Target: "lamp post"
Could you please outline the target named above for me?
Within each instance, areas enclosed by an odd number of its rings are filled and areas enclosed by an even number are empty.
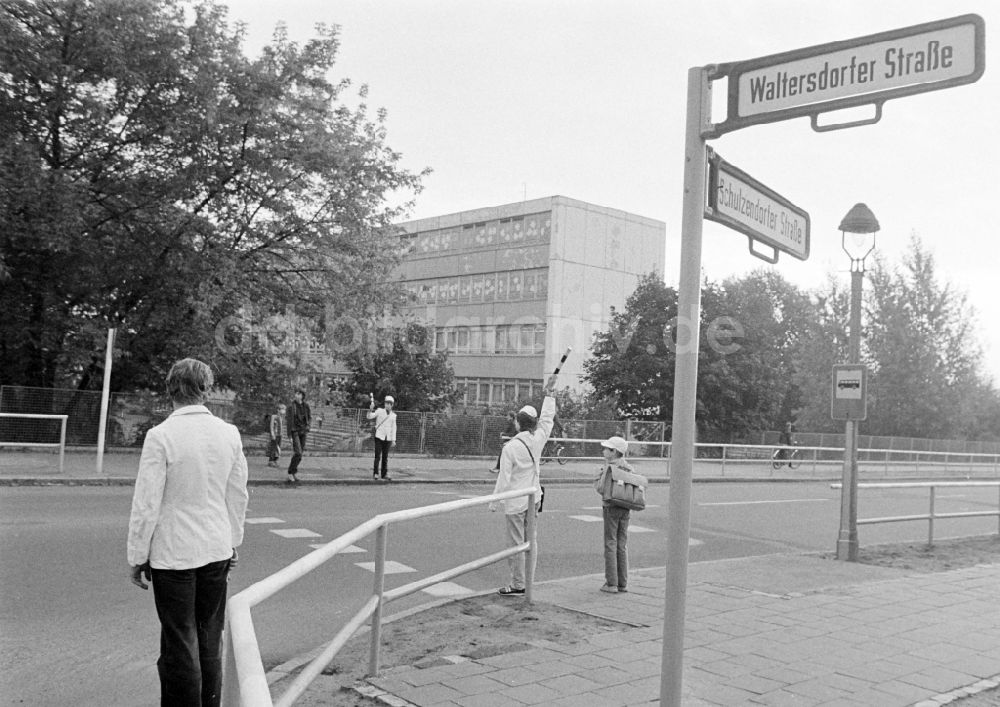
[[[849,364],[860,364],[862,286],[866,258],[874,250],[876,234],[880,227],[876,217],[864,203],[857,203],[842,220],[839,228],[842,233],[842,248],[851,260],[851,295],[849,333]],[[836,555],[839,561],[856,561],[858,553],[857,518],[858,419],[847,419],[845,426],[845,454],[843,464],[840,525]]]

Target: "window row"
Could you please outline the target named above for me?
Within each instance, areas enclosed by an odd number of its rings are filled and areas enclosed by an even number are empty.
[[[525,355],[536,355],[544,353],[546,324],[444,327],[435,329],[434,351],[462,355],[502,354]]]
[[[525,242],[546,242],[550,239],[551,225],[551,213],[514,217],[407,235],[412,253],[420,254],[462,249],[463,250]]]
[[[518,379],[465,378],[456,378],[456,382],[460,388],[464,387],[465,392],[463,404],[467,406],[482,405],[510,405],[520,400],[532,400],[542,395],[543,385],[542,380]]]
[[[536,299],[543,299],[547,298],[548,274],[547,268],[530,270],[521,270],[428,280],[406,282],[404,286],[408,293],[410,302],[418,305],[527,300]]]

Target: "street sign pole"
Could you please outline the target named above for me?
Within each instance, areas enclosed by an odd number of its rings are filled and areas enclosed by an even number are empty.
[[[686,320],[688,336],[683,338],[678,325],[675,368],[668,512],[664,619],[660,695],[660,704],[666,707],[681,707],[685,611],[690,527],[690,505],[694,454],[696,398],[700,331],[701,258],[706,179],[706,143],[703,135],[710,125],[711,107],[711,91],[708,68],[703,67],[689,68],[686,124],[681,256],[678,297],[678,322]]]

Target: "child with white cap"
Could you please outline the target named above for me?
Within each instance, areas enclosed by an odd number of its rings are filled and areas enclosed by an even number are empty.
[[[538,460],[551,432],[556,412],[556,400],[551,395],[558,375],[554,374],[547,379],[544,389],[545,395],[540,416],[533,406],[527,404],[517,412],[514,420],[518,433],[503,446],[500,459],[500,469],[493,493],[500,493],[517,489],[527,489],[539,485]],[[502,504],[506,518],[507,546],[513,547],[527,542],[526,529],[529,496],[525,495],[490,504],[490,510],[495,512]],[[499,589],[498,593],[503,596],[524,595],[526,586],[525,565],[525,553],[519,553],[508,558],[511,579],[508,585]],[[531,560],[538,558],[535,552]]]
[[[366,419],[374,420],[374,427],[373,434],[375,446],[375,451],[373,471],[373,479],[389,480],[387,465],[389,449],[395,444],[397,429],[396,425],[397,415],[393,412],[394,398],[390,395],[385,395],[383,408],[375,408],[374,396],[372,396],[369,412]]]
[[[605,463],[594,483],[595,489],[602,494],[602,506],[604,525],[604,543],[605,583],[599,590],[608,593],[627,592],[628,576],[628,559],[627,544],[630,509],[613,505],[609,500],[612,469],[617,468],[632,472],[632,468],[624,458],[627,452],[628,442],[620,436],[613,436],[601,443],[602,451]]]

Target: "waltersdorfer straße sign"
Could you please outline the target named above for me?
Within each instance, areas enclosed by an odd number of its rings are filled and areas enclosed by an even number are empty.
[[[728,77],[728,110],[726,120],[714,126],[712,134],[717,135],[753,124],[770,122],[868,104],[880,105],[888,99],[975,82],[985,69],[985,26],[981,17],[971,14],[948,19],[739,62],[718,65],[712,73],[712,79]]]

